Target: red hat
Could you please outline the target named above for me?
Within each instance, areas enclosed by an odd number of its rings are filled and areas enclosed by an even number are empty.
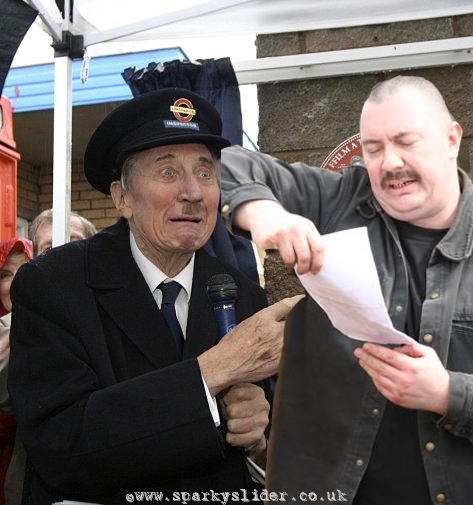
[[[33,243],[29,240],[25,238],[21,237],[14,237],[0,242],[0,269],[3,269],[7,259],[13,249],[17,249],[24,252],[25,256],[27,260],[31,260],[33,256]],[[1,302],[0,303],[0,318],[7,313]]]

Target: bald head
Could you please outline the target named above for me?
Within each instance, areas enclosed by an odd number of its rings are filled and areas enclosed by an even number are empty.
[[[381,82],[375,85],[372,90],[365,103],[375,103],[380,104],[387,100],[395,94],[402,91],[409,91],[422,97],[430,103],[430,106],[436,107],[441,114],[449,121],[454,120],[449,111],[442,95],[432,82],[422,77],[416,76],[403,76],[401,75]]]

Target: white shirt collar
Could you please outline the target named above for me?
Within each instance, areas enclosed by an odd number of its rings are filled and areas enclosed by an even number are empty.
[[[139,249],[137,245],[132,232],[130,230],[130,244],[132,255],[145,280],[148,285],[151,292],[153,292],[159,284],[165,280],[170,278],[148,259],[143,254]],[[185,291],[187,299],[187,303],[189,303],[192,286],[193,274],[195,258],[195,252],[191,259],[184,269],[175,276],[172,280],[179,282]]]

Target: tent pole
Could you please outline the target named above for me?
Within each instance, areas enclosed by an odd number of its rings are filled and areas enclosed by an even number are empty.
[[[72,119],[72,59],[67,56],[60,56],[55,58],[54,118],[53,185],[53,247],[68,242],[70,235],[71,187]]]

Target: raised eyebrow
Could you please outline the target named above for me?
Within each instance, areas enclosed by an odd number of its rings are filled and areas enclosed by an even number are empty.
[[[215,162],[213,158],[203,155],[199,156],[199,158],[200,162],[208,164],[214,166],[215,164]]]
[[[171,153],[165,153],[167,154],[160,155],[156,157],[154,161],[157,162],[163,161],[169,159],[174,159],[175,157],[175,155]]]
[[[173,154],[171,153],[167,153],[156,157],[155,160],[157,162],[164,161],[170,159],[174,159],[177,157]],[[198,158],[200,162],[209,164],[211,165],[215,165],[213,158],[205,156],[206,155],[202,155]]]

